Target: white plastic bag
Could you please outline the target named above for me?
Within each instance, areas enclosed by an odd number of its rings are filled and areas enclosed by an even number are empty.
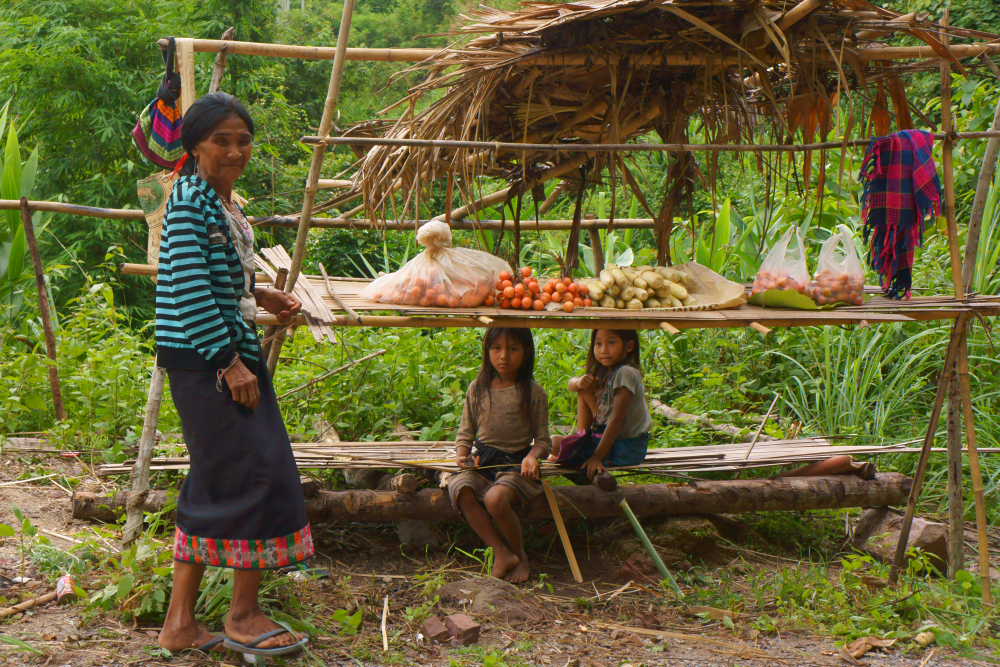
[[[418,242],[427,248],[397,271],[380,277],[373,281],[360,292],[360,297],[383,303],[435,307],[478,307],[491,295],[500,272],[512,270],[508,263],[488,253],[472,249],[451,247],[452,237],[450,228],[445,222],[435,220],[426,223],[418,229],[416,236]]]
[[[840,224],[833,235],[823,243],[816,274],[810,286],[810,295],[817,304],[822,305],[837,303],[860,305],[864,304],[864,270],[857,251],[853,235],[847,226]]]
[[[809,278],[802,238],[799,228],[788,230],[782,237],[768,252],[756,276],[751,291],[752,296],[771,289],[782,290],[793,290],[806,294]]]

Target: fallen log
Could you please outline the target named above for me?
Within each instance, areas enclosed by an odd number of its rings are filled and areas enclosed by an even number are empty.
[[[620,516],[619,502],[623,496],[638,516],[657,516],[768,511],[792,511],[849,507],[881,507],[904,503],[909,493],[911,479],[899,473],[878,473],[874,480],[866,481],[852,475],[751,480],[700,481],[687,484],[655,484],[622,486],[620,493],[606,493],[593,486],[554,486],[561,509],[568,518],[603,518]],[[307,510],[313,523],[334,521],[391,522],[409,519],[439,521],[461,519],[459,513],[451,506],[446,493],[440,489],[424,489],[410,494],[376,490],[316,491],[307,500]],[[129,495],[125,493],[110,497],[78,491],[72,498],[73,518],[109,522],[118,519]],[[543,496],[539,495],[523,509],[522,516],[528,519],[550,519],[551,514]],[[166,491],[150,491],[141,504],[145,511],[156,512],[163,508],[167,495]]]

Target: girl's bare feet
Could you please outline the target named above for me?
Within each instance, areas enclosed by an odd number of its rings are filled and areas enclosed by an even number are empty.
[[[281,627],[258,609],[253,613],[243,616],[237,616],[232,613],[227,615],[224,626],[226,636],[235,641],[245,644],[254,641],[258,636]],[[289,631],[261,641],[255,648],[266,649],[292,645],[300,640],[299,636]]]
[[[159,646],[170,651],[178,651],[186,649],[195,649],[212,640],[216,636],[201,624],[193,622],[183,626],[174,626],[167,624],[163,626],[158,636],[158,642]]]
[[[494,548],[494,555],[493,566],[491,574],[498,579],[502,579],[512,570],[517,567],[521,560],[516,554],[505,548]]]
[[[512,569],[507,577],[507,580],[513,583],[524,583],[530,578],[530,563],[525,552],[519,556],[519,563]]]

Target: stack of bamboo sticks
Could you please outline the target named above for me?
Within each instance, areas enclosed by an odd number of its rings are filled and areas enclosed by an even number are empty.
[[[686,473],[728,471],[811,462],[842,454],[868,455],[914,451],[901,444],[885,446],[833,445],[829,439],[820,437],[689,447],[651,449],[642,464],[625,468],[632,470],[668,471]],[[454,441],[392,441],[379,442],[297,443],[292,446],[297,464],[301,469],[371,469],[410,468],[452,472],[460,470],[454,462]],[[152,460],[151,470],[183,470],[189,468],[189,459],[185,457],[159,457]],[[101,465],[97,470],[101,476],[129,473],[131,463]],[[543,463],[542,474],[561,475],[565,470],[553,464]]]

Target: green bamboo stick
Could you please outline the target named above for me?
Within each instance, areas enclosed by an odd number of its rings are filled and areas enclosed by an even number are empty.
[[[668,583],[677,596],[683,598],[684,594],[673,577],[655,548],[627,501],[624,497],[619,504],[624,513],[663,577]]]

